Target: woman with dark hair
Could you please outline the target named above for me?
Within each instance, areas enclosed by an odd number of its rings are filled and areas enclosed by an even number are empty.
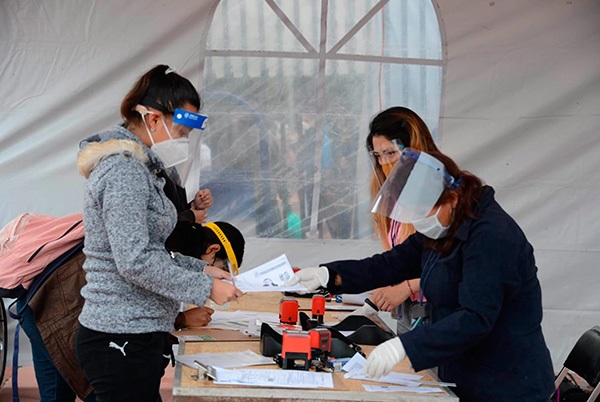
[[[78,252],[48,277],[26,305],[26,298],[20,298],[17,305],[19,311],[24,311],[21,326],[30,339],[35,371],[41,402],[58,400],[65,401],[75,401],[76,397],[87,402],[96,400],[89,383],[86,379],[77,363],[75,353],[75,340],[78,316],[85,302],[79,292],[86,282],[82,266],[86,256],[82,252]],[[175,175],[176,170],[157,166],[156,175],[165,181],[163,190],[178,212],[178,223],[170,238],[172,247],[181,241],[180,254],[193,256],[204,260],[210,264],[216,261],[211,254],[202,259],[202,251],[219,244],[219,240],[214,236],[201,241],[196,237],[199,233],[190,233],[186,228],[206,221],[206,209],[214,203],[209,189],[199,189],[191,203],[187,202],[185,189],[181,185],[181,178]],[[204,307],[197,307],[178,315],[175,324],[178,329],[188,326],[203,326],[209,323],[212,310]],[[124,120],[123,127],[142,123],[139,114],[131,108],[136,108],[136,99],[140,99],[143,88],[141,79],[128,95],[122,105]],[[243,238],[237,229],[232,227],[231,232],[232,244],[241,245],[241,254],[243,254]],[[104,142],[112,132],[107,132],[92,137],[85,142]],[[174,81],[184,82],[180,76],[169,72],[168,76]],[[191,94],[192,103],[200,105],[200,99]],[[144,76],[144,83],[149,84],[149,76]],[[161,66],[162,70],[168,71],[167,66]],[[149,90],[148,94],[152,95],[153,90]],[[174,174],[173,179],[167,172]],[[230,224],[222,222],[225,227]]]
[[[370,190],[373,201],[399,158],[403,148],[409,148],[428,152],[439,151],[427,126],[418,114],[406,107],[396,106],[382,111],[373,118],[369,126],[369,133],[366,140],[366,145],[370,155],[373,171]],[[391,283],[374,291],[370,298],[382,311],[392,311],[393,316],[398,318],[398,332],[405,332],[411,329],[414,320],[421,318],[421,323],[425,316],[417,317],[412,308],[418,298],[420,283],[420,278],[408,278],[401,283]],[[388,250],[404,241],[416,231],[411,223],[401,223],[386,216],[374,214],[373,217],[376,234],[381,240],[384,250]],[[402,311],[399,315],[395,313],[401,304]],[[427,309],[423,308],[418,309],[424,313]],[[422,306],[426,306],[426,302],[421,301]]]
[[[371,198],[374,199],[404,148],[411,148],[422,151],[439,151],[427,126],[420,116],[407,107],[395,106],[382,111],[371,120],[369,127],[369,133],[366,140],[366,146],[371,158],[373,173],[371,180]],[[396,222],[396,227],[390,218],[374,215],[374,220],[376,228],[376,234],[380,237],[385,251],[400,243],[414,232],[414,228],[409,224],[400,225]]]
[[[77,358],[99,401],[159,400],[159,384],[172,349],[167,341],[181,302],[203,306],[209,297],[218,304],[223,304],[242,295],[238,288],[220,279],[231,279],[229,274],[196,258],[166,251],[165,242],[178,221],[177,203],[166,195],[164,171],[181,188],[184,181],[180,167],[190,161],[189,138],[192,129],[202,129],[205,116],[199,115],[200,99],[194,86],[167,66],[160,65],[143,74],[123,100],[120,110],[125,123],[82,142],[77,162],[79,171],[87,180],[84,196],[85,256],[86,284],[80,292],[85,300],[79,319],[80,325],[77,340]]]
[[[400,164],[388,178],[374,204],[373,212],[385,215],[400,222],[413,224],[417,233],[387,252],[361,260],[346,260],[327,263],[320,267],[301,269],[289,283],[300,282],[311,291],[321,286],[333,292],[357,293],[413,277],[421,277],[420,289],[431,305],[431,323],[400,335],[377,346],[371,353],[364,368],[372,379],[386,374],[407,355],[415,371],[437,367],[440,380],[457,383],[456,393],[462,401],[547,401],[553,390],[553,367],[541,328],[542,313],[541,292],[532,247],[517,224],[496,202],[493,189],[482,184],[479,178],[459,168],[450,158],[438,152],[427,153],[407,148],[396,163]]]
[[[148,123],[154,120],[155,126],[151,130],[161,129],[161,125],[156,125],[158,121],[158,115],[153,113],[143,114],[153,109],[168,116],[178,107],[184,109],[183,104],[188,103],[191,109],[200,110],[202,104],[201,100],[192,84],[185,78],[180,76],[171,68],[163,65],[154,68],[140,78],[126,95],[121,104],[122,127],[126,129],[137,128],[146,145],[150,146],[161,147],[161,145],[156,146],[153,136],[148,132],[146,137],[142,128],[148,128]],[[165,180],[164,191],[167,196],[174,204],[178,213],[178,221],[182,222],[203,223],[207,220],[206,208],[212,206],[213,200],[209,189],[202,189],[197,192],[192,202],[188,203],[184,184],[178,175],[173,163],[168,163],[161,166],[155,166],[158,170],[157,175]],[[175,140],[179,147],[189,139],[189,133]],[[182,125],[175,125],[185,132],[190,128]]]

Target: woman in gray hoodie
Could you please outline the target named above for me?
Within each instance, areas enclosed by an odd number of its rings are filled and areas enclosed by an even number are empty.
[[[79,171],[88,180],[84,195],[85,255],[86,286],[81,290],[86,302],[79,317],[80,325],[77,342],[77,357],[96,394],[97,401],[159,401],[159,388],[166,361],[170,356],[170,347],[166,341],[181,302],[204,305],[208,298],[221,305],[242,295],[238,288],[220,279],[230,279],[229,274],[198,259],[167,251],[164,244],[177,222],[177,210],[164,191],[165,179],[158,173],[182,163],[188,157],[186,137],[203,116],[199,115],[200,101],[197,91],[189,81],[164,65],[159,65],[144,74],[127,94],[120,107],[124,124],[91,137],[82,143],[77,162]]]

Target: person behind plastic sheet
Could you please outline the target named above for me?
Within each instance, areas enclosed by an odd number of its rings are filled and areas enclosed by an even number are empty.
[[[371,377],[377,378],[387,373],[407,355],[415,371],[437,367],[440,380],[457,383],[455,390],[461,401],[547,401],[553,390],[553,367],[541,328],[542,312],[541,295],[533,249],[522,230],[495,200],[494,190],[472,174],[461,170],[450,158],[439,152],[426,153],[411,149],[405,149],[374,203],[373,211],[390,217],[400,222],[413,224],[417,232],[389,251],[360,260],[344,260],[327,263],[320,267],[302,269],[286,284],[301,283],[311,291],[323,286],[333,292],[358,293],[417,275],[421,278],[421,290],[431,304],[431,323],[402,334],[377,346],[368,357],[364,371]]]
[[[223,270],[228,273],[231,265],[233,272],[237,272],[242,263],[245,245],[245,241],[241,232],[234,226],[227,222],[209,222],[203,225],[190,224],[186,222],[178,222],[175,230],[166,241],[166,246],[169,250],[202,259],[210,264]],[[190,327],[201,327],[207,325],[211,320],[211,314],[215,311],[208,306],[200,306],[178,313],[175,322],[175,329],[179,330]]]
[[[382,185],[400,156],[403,148],[408,147],[426,152],[439,151],[427,126],[417,113],[406,107],[396,106],[382,111],[371,120],[369,127],[369,133],[366,140],[367,149],[370,155],[373,169],[370,188],[373,201]],[[411,306],[418,298],[420,283],[420,278],[410,278],[400,283],[391,283],[374,291],[370,298],[382,311],[392,311],[404,302],[398,328],[399,332],[405,332],[411,328]],[[373,214],[376,234],[381,240],[384,250],[388,250],[394,246],[401,243],[416,231],[410,223],[401,223],[385,216]]]
[[[181,301],[203,306],[209,297],[219,305],[243,295],[238,289],[220,278],[231,279],[229,274],[198,259],[166,251],[165,242],[177,223],[177,210],[164,191],[165,180],[158,173],[168,168],[169,175],[185,183],[184,171],[190,159],[189,139],[191,128],[202,128],[204,116],[198,114],[200,99],[194,86],[167,66],[160,64],[141,76],[123,100],[120,111],[125,123],[82,143],[77,159],[78,170],[87,180],[84,196],[85,256],[86,283],[81,292],[85,300],[80,316],[76,350],[78,361],[94,389],[98,401],[158,400],[160,383],[171,349],[167,341]]]

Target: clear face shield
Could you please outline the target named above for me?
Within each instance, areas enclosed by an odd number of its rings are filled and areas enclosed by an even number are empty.
[[[401,151],[406,147],[399,141],[393,138],[390,145],[381,150],[369,150],[369,158],[374,175],[380,187],[381,187],[393,168],[396,162],[399,159]]]
[[[188,202],[192,200],[199,188],[200,173],[202,156],[201,136],[199,130],[204,130],[207,118],[206,115],[200,114],[177,108],[174,112],[171,128],[167,130],[175,140],[179,149],[187,155],[179,162],[166,170],[172,180],[178,185],[186,189],[187,197]]]
[[[399,222],[408,223],[424,218],[429,214],[443,192],[447,188],[453,188],[456,180],[447,173],[442,163],[427,153],[408,148],[403,151],[387,179],[376,196],[371,211],[373,213],[386,216]]]

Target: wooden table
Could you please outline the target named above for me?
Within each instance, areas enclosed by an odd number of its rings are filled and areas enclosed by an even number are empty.
[[[260,311],[278,313],[279,311],[279,302],[284,295],[279,292],[258,292],[254,293],[248,293],[237,300],[229,303],[228,309],[232,311],[239,310],[243,310]],[[311,310],[312,303],[312,299],[307,297],[297,297],[296,299],[299,305],[299,310],[304,311]]]
[[[333,373],[334,389],[308,389],[248,387],[214,384],[211,380],[195,379],[197,370],[178,364],[175,370],[173,397],[173,402],[210,401],[250,402],[261,401],[288,401],[292,402],[309,401],[396,401],[433,402],[459,401],[457,397],[445,387],[440,387],[440,392],[431,394],[366,392],[361,384],[382,385],[385,384],[344,378],[342,372]],[[240,337],[225,330],[205,328],[189,330],[195,333],[210,333],[213,337],[221,331],[223,336],[217,336],[215,341],[180,341],[178,354],[226,352],[250,350],[260,354],[258,338]],[[239,302],[230,303],[229,310],[247,310],[277,312],[281,293],[253,293],[245,295]],[[393,369],[398,372],[414,373],[407,358]],[[423,381],[439,381],[432,373],[426,370],[418,373],[424,376]],[[299,299],[300,308],[310,308],[310,299]],[[280,369],[273,365],[249,367],[251,368]],[[363,350],[368,354],[374,347],[364,345]]]

